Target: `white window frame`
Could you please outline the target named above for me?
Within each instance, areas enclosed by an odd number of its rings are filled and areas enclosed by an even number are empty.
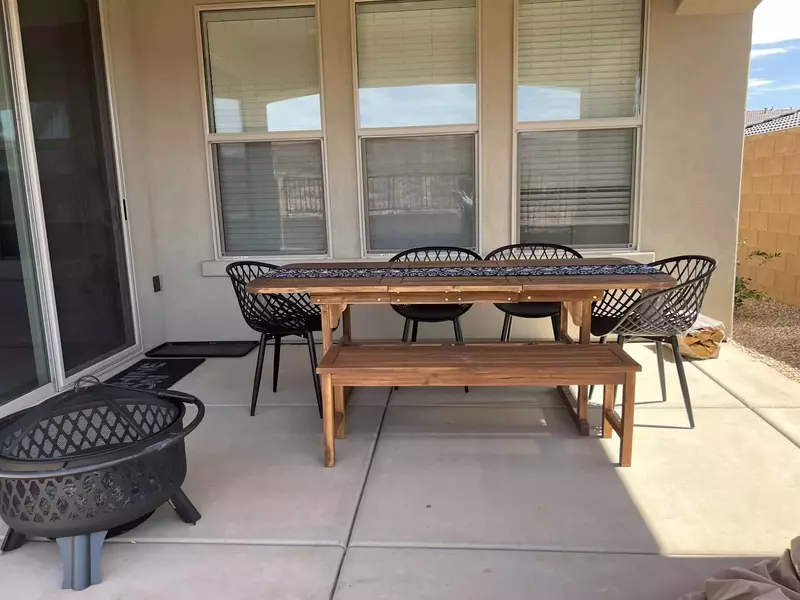
[[[275,263],[283,263],[301,260],[320,259],[329,259],[332,255],[331,213],[329,183],[327,173],[327,153],[323,77],[319,0],[293,1],[274,0],[266,2],[246,2],[223,4],[195,5],[197,53],[203,114],[204,140],[211,216],[212,234],[214,245],[214,260],[228,262],[244,259],[266,260]],[[206,63],[205,40],[202,18],[204,12],[253,10],[290,7],[313,7],[315,12],[321,130],[233,133],[212,133],[207,77],[209,68]],[[224,239],[218,179],[213,150],[213,145],[228,143],[261,142],[273,142],[277,141],[316,141],[320,143],[322,167],[327,252],[322,254],[300,254],[296,255],[282,254],[234,255],[224,253]]]
[[[649,52],[650,0],[642,0],[642,31],[639,104],[640,108],[638,115],[633,117],[580,119],[545,121],[518,121],[519,59],[519,16],[521,0],[514,0],[513,62],[513,88],[512,193],[511,230],[513,243],[520,243],[520,206],[518,171],[518,141],[520,133],[547,131],[586,131],[608,129],[634,129],[634,144],[632,162],[632,171],[631,202],[629,244],[622,246],[577,246],[576,248],[587,253],[595,252],[608,253],[639,251],[641,188],[645,114],[647,105],[646,96],[648,72],[647,63]]]
[[[476,0],[476,49],[475,53],[476,67],[476,122],[472,124],[455,124],[436,126],[422,126],[367,128],[361,128],[360,117],[356,8],[358,4],[366,4],[372,2],[384,2],[388,0],[351,0],[350,14],[351,18],[351,45],[356,138],[356,161],[358,185],[359,225],[361,258],[382,261],[394,256],[394,252],[369,252],[368,246],[369,238],[364,182],[362,140],[372,138],[392,138],[425,137],[452,135],[473,135],[475,146],[474,158],[475,194],[476,209],[475,214],[475,252],[482,254],[482,210],[481,144],[480,136],[481,122],[481,10],[482,0]]]

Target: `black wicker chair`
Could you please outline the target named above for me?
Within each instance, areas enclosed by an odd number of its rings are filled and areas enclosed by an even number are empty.
[[[486,260],[524,260],[582,258],[581,254],[573,249],[562,245],[543,243],[522,243],[497,248],[486,256]],[[509,341],[513,317],[530,318],[550,318],[555,340],[559,340],[560,318],[560,302],[529,302],[527,303],[508,303],[494,304],[505,314],[501,337],[501,341]]]
[[[679,350],[677,336],[687,331],[694,323],[699,313],[712,275],[718,264],[713,258],[695,255],[684,255],[649,263],[654,267],[674,277],[678,283],[674,288],[652,293],[643,293],[639,290],[608,290],[601,301],[593,305],[591,330],[593,335],[600,337],[600,342],[605,343],[608,335],[616,333],[618,344],[623,345],[628,338],[641,338],[655,342],[663,402],[667,400],[662,343],[669,343],[672,349],[688,417],[691,427],[695,426],[689,391],[682,359]]]
[[[269,339],[274,339],[273,392],[277,391],[280,358],[281,342],[282,337],[295,335],[305,338],[307,342],[314,386],[319,412],[322,417],[321,387],[316,373],[317,361],[313,333],[322,331],[320,308],[311,303],[307,294],[250,294],[246,288],[247,284],[254,279],[266,276],[272,271],[281,267],[265,263],[250,261],[241,261],[230,264],[226,269],[233,285],[242,314],[248,326],[261,334],[253,388],[250,415],[254,416],[256,407],[262,374],[266,344]]]
[[[408,341],[410,328],[412,343],[417,341],[418,326],[420,322],[433,323],[451,321],[453,325],[455,338],[457,342],[464,342],[459,318],[472,307],[468,304],[444,305],[433,304],[429,305],[399,305],[391,304],[392,308],[406,319],[401,340]],[[483,260],[481,256],[472,250],[457,247],[439,246],[413,248],[397,254],[389,260],[393,262],[457,261]],[[464,391],[468,392],[470,388],[466,387]]]

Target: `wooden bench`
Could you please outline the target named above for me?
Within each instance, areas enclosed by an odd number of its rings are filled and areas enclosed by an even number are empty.
[[[602,432],[603,438],[610,438],[612,429],[620,436],[620,465],[626,467],[631,465],[635,380],[635,376],[642,368],[617,345],[523,344],[506,342],[469,344],[368,344],[335,346],[324,356],[317,369],[322,381],[326,466],[333,466],[335,459],[335,435],[344,419],[343,411],[337,412],[334,403],[334,388],[344,386],[541,386],[605,385]],[[621,417],[614,410],[614,392],[617,385],[623,386],[623,407]]]

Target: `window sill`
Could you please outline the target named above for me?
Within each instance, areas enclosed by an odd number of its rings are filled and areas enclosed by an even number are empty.
[[[651,252],[631,250],[605,250],[600,249],[581,251],[582,255],[586,258],[611,257],[627,258],[638,262],[647,263],[655,260],[655,253]],[[345,261],[378,262],[386,261],[386,257],[373,257],[358,259],[336,259],[329,257],[316,257],[310,256],[304,258],[300,257],[286,258],[272,258],[254,257],[252,259],[279,265],[300,262],[336,262]],[[203,277],[227,277],[225,269],[230,264],[239,260],[244,260],[243,256],[238,258],[228,260],[220,259],[201,262],[201,273]]]

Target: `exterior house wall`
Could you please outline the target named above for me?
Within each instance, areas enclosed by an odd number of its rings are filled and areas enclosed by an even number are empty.
[[[115,98],[122,100],[114,104],[119,133],[118,146],[121,157],[122,183],[127,206],[133,257],[133,276],[136,284],[142,343],[145,350],[166,341],[164,317],[164,296],[153,291],[152,277],[160,273],[157,228],[151,204],[150,183],[146,157],[149,152],[147,130],[148,123],[142,117],[138,103],[141,96],[139,69],[143,66],[139,58],[139,44],[143,41],[135,36],[134,13],[130,9],[132,3],[126,2],[101,3],[103,23],[106,40],[108,70]]]
[[[713,277],[703,312],[731,325],[741,162],[752,20],[752,14],[706,15],[675,15],[673,2],[651,2],[650,50],[645,112],[640,243],[642,248],[655,251],[658,257],[686,254],[702,254],[717,258],[719,265]]]
[[[738,275],[752,279],[753,287],[766,293],[771,297],[791,305],[800,306],[800,127],[786,130],[745,137],[741,193],[741,210],[739,222],[739,240],[746,243],[740,251],[740,263]],[[760,250],[770,253],[779,252],[782,256],[761,264],[757,259],[747,261],[744,255],[751,250]]]
[[[203,123],[200,72],[194,8],[197,0],[107,0],[109,33],[130,210],[138,214],[132,226],[143,305],[162,323],[150,335],[149,340],[231,339],[253,337],[243,323],[221,261],[215,261]],[[720,261],[704,311],[729,323],[731,317],[743,127],[752,15],[676,16],[674,0],[651,0],[649,42],[637,251],[628,255],[643,261],[689,252],[710,254]],[[514,0],[480,0],[480,92],[479,253],[513,242],[513,72]],[[322,53],[322,84],[332,256],[339,260],[360,258],[357,157],[352,63],[351,0],[325,0],[317,3]],[[360,307],[354,319],[354,336],[398,336],[403,321],[387,307]],[[503,315],[492,306],[475,306],[462,321],[467,337],[498,337]],[[549,322],[516,321],[515,336],[548,335]],[[421,327],[420,335],[452,336],[448,325]],[[157,273],[163,276],[163,291],[153,298],[148,280]]]

